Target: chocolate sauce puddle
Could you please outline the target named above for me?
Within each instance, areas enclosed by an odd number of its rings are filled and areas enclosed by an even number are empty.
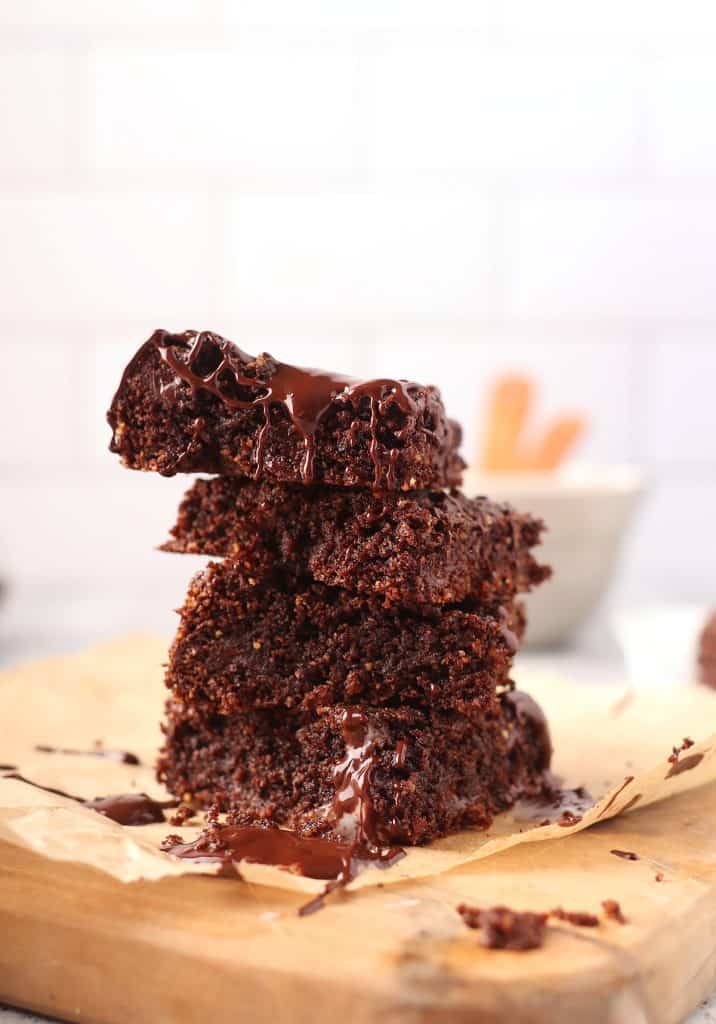
[[[165,822],[164,808],[177,807],[177,800],[157,801],[143,793],[119,794],[89,799],[81,798],[58,789],[41,785],[28,779],[16,771],[2,777],[14,779],[41,790],[73,801],[125,826],[138,826],[155,823]]]
[[[375,738],[362,712],[349,708],[342,712],[341,725],[346,746],[345,755],[332,772],[335,794],[331,809],[339,839],[304,837],[288,830],[252,825],[219,825],[214,822],[193,842],[185,842],[177,835],[169,836],[161,845],[162,850],[174,856],[201,863],[216,864],[222,877],[239,877],[235,864],[242,861],[279,867],[286,871],[327,882],[322,892],[298,909],[299,916],[306,916],[322,908],[328,895],[345,886],[367,867],[388,868],[406,855],[402,848],[381,846],[378,824],[370,796],[370,778],[373,768]]]
[[[686,771],[693,769],[703,760],[704,753],[696,753],[683,758],[677,758],[671,765],[665,777],[667,779],[677,776]]]
[[[128,765],[137,766],[141,764],[140,759],[134,754],[130,752],[121,750],[113,750],[100,748],[89,750],[83,750],[68,748],[56,747],[42,744],[34,746],[35,751],[43,753],[51,754],[94,757],[108,760]]]
[[[416,405],[409,393],[409,382],[389,379],[362,380],[279,362],[266,353],[258,357],[255,362],[274,371],[265,379],[246,375],[245,371],[252,358],[228,341],[210,332],[188,333],[177,336],[158,331],[154,342],[161,357],[176,375],[176,379],[190,385],[193,397],[201,389],[219,398],[228,408],[245,409],[261,407],[264,421],[259,431],[255,453],[255,476],[259,477],[263,469],[266,435],[271,424],[271,409],[280,407],[303,439],[305,453],[301,468],[301,480],[307,484],[315,482],[315,436],[323,418],[336,398],[342,396],[356,413],[350,428],[351,437],[355,439],[362,423],[357,416],[357,407],[364,397],[369,401],[370,456],[374,467],[374,486],[378,487],[384,477],[388,487],[394,487],[399,448],[390,448],[386,461],[383,457],[378,429],[379,419],[394,404],[404,416],[402,428],[392,432],[399,442],[417,425]],[[221,359],[211,372],[202,375],[192,367],[206,349]],[[180,345],[186,346],[186,358],[179,358],[175,350]],[[197,435],[202,426],[197,420]]]

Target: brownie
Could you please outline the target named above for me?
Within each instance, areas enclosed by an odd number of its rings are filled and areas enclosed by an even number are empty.
[[[710,613],[700,635],[697,655],[699,678],[706,685],[716,688],[716,611]]]
[[[495,814],[511,806],[521,796],[534,796],[542,792],[552,750],[546,723],[538,706],[526,695],[506,693],[481,714],[468,715],[436,708],[389,708],[330,706],[310,712],[259,710],[242,715],[222,716],[170,700],[164,729],[165,739],[158,766],[158,777],[176,796],[199,807],[215,806],[229,813],[230,824],[266,822],[290,827],[306,834],[329,835],[381,845],[419,844],[468,826],[488,828]]]
[[[162,547],[167,551],[228,557],[257,578],[278,567],[354,592],[382,595],[387,603],[413,606],[455,603],[469,597],[479,601],[505,603],[545,579],[551,570],[537,563],[530,549],[539,543],[543,525],[540,521],[483,497],[470,499],[457,491],[397,493],[281,484],[220,476],[210,480],[198,479],[184,497],[171,540]]]
[[[178,335],[159,329],[144,343],[128,365],[107,416],[114,433],[110,447],[128,467],[173,475],[178,472],[226,473],[285,482],[367,487],[394,490],[434,489],[459,484],[464,463],[457,452],[462,434],[458,425],[447,419],[438,389],[402,380],[359,381],[325,371],[299,368],[280,362],[269,355],[249,356],[231,342],[211,332],[187,331]]]
[[[296,580],[275,573],[260,581],[246,575],[241,567],[229,561],[209,564],[191,583],[169,659],[165,682],[181,700],[210,705],[225,714],[265,707],[315,707],[335,703],[387,704],[400,702],[458,708],[491,699],[497,685],[507,681],[511,660],[524,623],[518,609],[486,611],[466,602],[458,607],[424,607],[419,614],[396,606],[385,608],[379,598],[355,594],[314,581]]]

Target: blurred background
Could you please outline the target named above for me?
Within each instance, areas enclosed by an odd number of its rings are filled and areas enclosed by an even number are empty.
[[[4,661],[77,645],[130,628],[169,629],[195,562],[152,551],[165,537],[187,481],[127,472],[106,451],[110,433],[103,418],[125,362],[155,327],[215,329],[251,352],[267,349],[281,359],[366,376],[402,376],[440,385],[450,414],[464,422],[466,456],[479,459],[490,387],[499,373],[526,373],[535,388],[535,424],[574,410],[588,423],[572,460],[602,469],[631,463],[646,483],[645,495],[628,527],[606,598],[577,638],[595,634],[616,610],[649,604],[707,605],[716,595],[716,400],[716,61],[716,11],[709,1],[580,4],[563,0],[364,0],[360,3],[217,0],[0,0],[0,311],[3,371],[0,386],[0,570],[5,590],[0,615],[0,656]]]

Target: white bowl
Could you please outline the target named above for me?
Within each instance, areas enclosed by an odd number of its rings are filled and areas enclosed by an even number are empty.
[[[547,527],[542,544],[537,550],[538,559],[552,566],[554,575],[527,597],[528,630],[527,643],[531,646],[552,646],[564,643],[596,608],[612,578],[624,536],[644,487],[644,479],[635,469],[625,466],[602,468],[574,466],[555,474],[482,474],[469,470],[465,473],[463,489],[470,496],[485,494],[494,500],[507,501],[519,511],[528,512],[544,520]]]

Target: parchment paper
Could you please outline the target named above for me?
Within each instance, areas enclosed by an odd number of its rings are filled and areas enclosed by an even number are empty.
[[[517,670],[518,685],[538,699],[549,719],[555,751],[553,769],[565,788],[585,787],[597,801],[566,803],[557,808],[525,803],[498,817],[488,831],[466,831],[421,848],[410,848],[405,858],[388,870],[366,870],[351,883],[352,889],[430,876],[522,843],[560,839],[625,811],[629,812],[716,779],[716,693],[698,684],[631,695],[609,687],[588,687]],[[71,656],[25,665],[0,675],[0,764],[13,764],[30,780],[86,798],[138,790],[160,799],[167,795],[154,779],[152,765],[160,740],[159,722],[166,693],[161,679],[167,641],[147,636],[133,636]],[[89,865],[124,882],[209,871],[206,866],[178,860],[158,850],[160,841],[171,832],[192,839],[200,829],[163,824],[135,827],[121,826],[69,800],[52,795],[15,780],[0,778],[0,840],[30,849],[46,857]],[[242,863],[241,874],[246,881],[305,892],[319,892],[324,883],[271,867]],[[33,748],[39,744],[90,750],[99,740],[106,749],[130,750],[142,759],[139,767],[91,757],[40,753]],[[687,735],[696,742],[679,756],[693,766],[674,775],[667,756]],[[555,823],[566,808],[583,817],[573,826],[539,825],[546,817]]]

